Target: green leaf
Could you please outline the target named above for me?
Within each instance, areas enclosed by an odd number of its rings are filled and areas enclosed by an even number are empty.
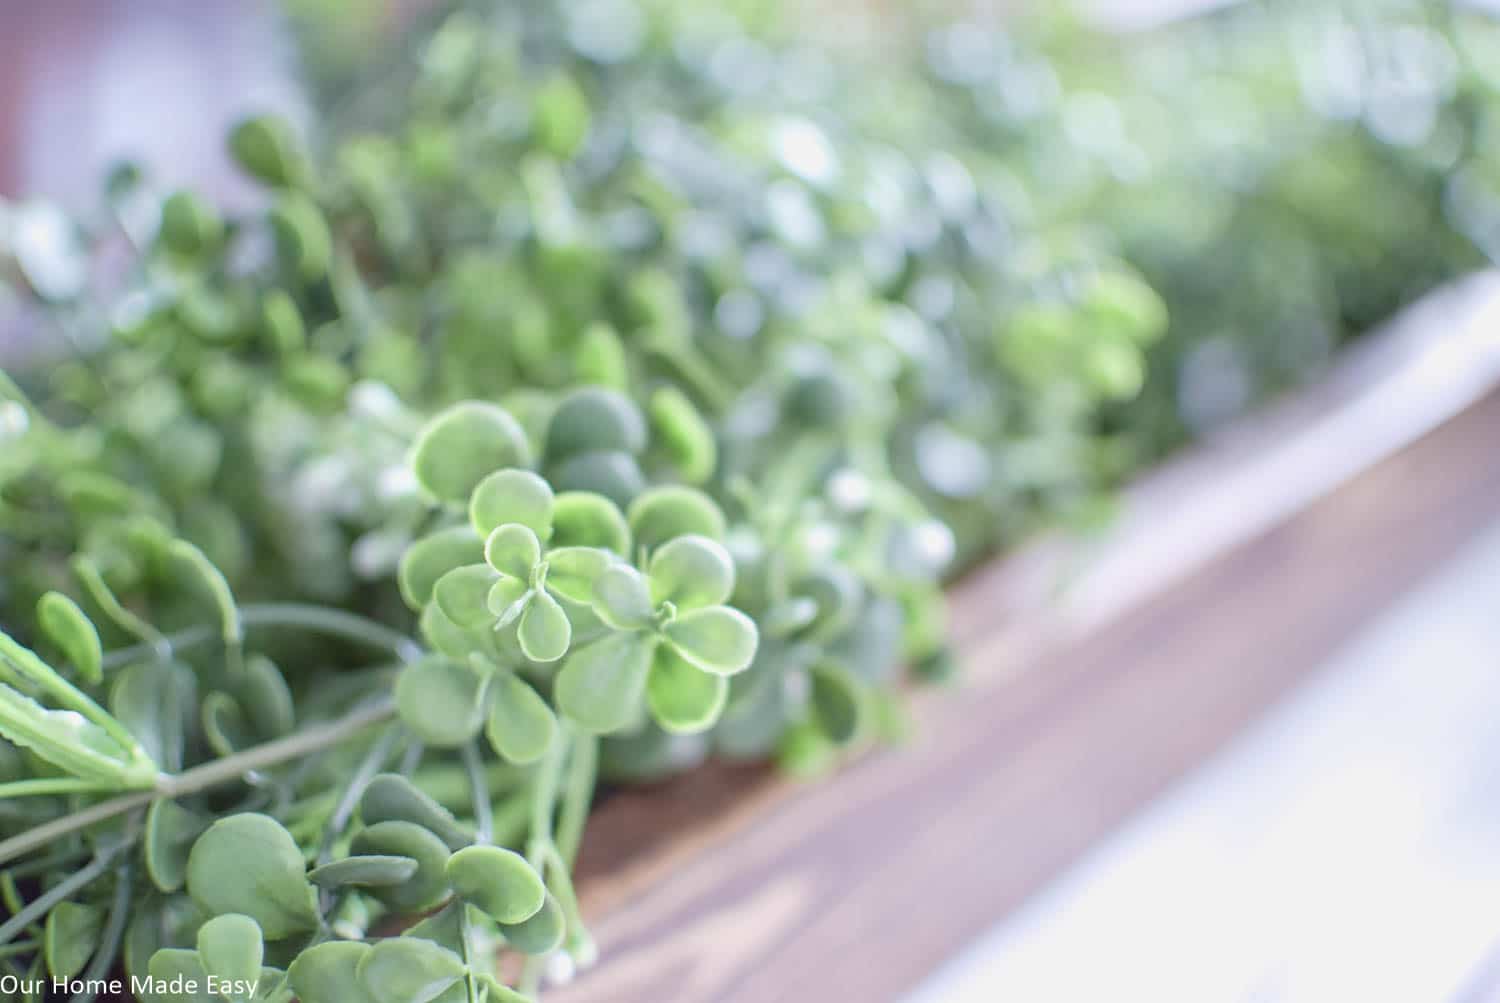
[[[600,548],[622,556],[629,555],[631,544],[630,531],[624,515],[618,507],[606,497],[588,492],[565,492],[557,495],[554,506],[553,535],[550,541],[554,549],[575,546]]]
[[[315,890],[306,877],[303,856],[293,837],[278,822],[264,814],[242,813],[215,822],[194,844],[187,866],[187,888],[194,901],[208,914],[241,913],[257,921],[268,940],[277,940],[315,928],[319,920]]]
[[[536,535],[529,527],[515,523],[508,523],[495,528],[486,539],[484,555],[488,565],[496,571],[522,581],[529,581],[534,567],[541,559],[541,547]]]
[[[639,716],[655,644],[654,638],[640,633],[616,633],[572,651],[557,674],[554,697],[560,711],[587,731],[603,734],[618,730],[636,721]]]
[[[675,386],[664,386],[653,392],[647,407],[649,419],[654,435],[681,478],[689,484],[702,484],[711,478],[717,466],[717,447],[712,428],[684,394]]]
[[[520,620],[517,637],[523,652],[532,661],[543,663],[555,661],[566,653],[571,642],[572,629],[568,617],[555,599],[544,591],[537,591],[527,604]]]
[[[252,728],[261,740],[270,740],[284,736],[295,728],[295,707],[292,695],[282,672],[270,659],[256,653],[246,659],[241,675],[234,683],[237,698]]]
[[[431,1003],[466,973],[463,960],[456,954],[430,941],[416,938],[392,938],[378,942],[358,961],[357,972],[360,987],[376,1003]]]
[[[152,661],[130,664],[115,677],[108,701],[111,712],[135,738],[149,757],[167,771],[175,772],[183,769],[186,740],[192,728],[192,716],[197,706],[197,679],[191,669],[177,662]]]
[[[364,942],[333,941],[314,945],[301,952],[288,968],[288,980],[300,1003],[374,1003],[375,998],[364,990],[358,979],[359,966],[373,948]]]
[[[444,871],[450,852],[446,843],[437,835],[423,826],[407,821],[383,821],[360,830],[350,842],[351,854],[366,856],[401,856],[416,860],[418,867],[412,878],[402,884],[372,888],[370,894],[397,912],[418,912],[434,905],[448,892]]]
[[[455,747],[466,742],[477,734],[482,726],[484,714],[479,698],[483,682],[477,674],[462,664],[442,656],[428,656],[404,667],[397,678],[395,694],[399,716],[404,724],[423,742],[436,747]]]
[[[541,909],[547,892],[541,877],[525,858],[510,850],[493,846],[473,846],[458,851],[449,859],[446,870],[449,883],[458,895],[501,923],[521,923]]]
[[[504,524],[518,524],[529,528],[539,539],[546,539],[551,534],[554,497],[552,489],[544,479],[529,470],[507,469],[488,474],[474,489],[469,500],[470,522],[478,533],[485,537]]]
[[[222,691],[214,691],[204,698],[201,705],[202,725],[204,736],[210,748],[219,756],[230,756],[253,745],[255,741],[249,722],[238,703],[233,696]]]
[[[565,599],[580,603],[592,603],[595,584],[604,571],[617,559],[608,550],[592,547],[563,547],[551,550],[547,555],[548,574],[546,584],[548,589]]]
[[[261,929],[251,917],[237,914],[223,914],[210,919],[198,930],[197,947],[199,959],[207,974],[220,982],[247,986],[257,984],[261,975],[264,947]]]
[[[643,493],[632,502],[628,511],[629,524],[638,546],[653,549],[675,537],[692,534],[718,541],[724,540],[726,529],[725,519],[721,510],[707,495],[696,489],[679,485],[668,485],[653,488]]]
[[[410,857],[391,855],[355,855],[314,868],[309,874],[309,880],[320,887],[331,889],[345,886],[380,887],[402,884],[411,879],[417,872],[418,862]]]
[[[300,278],[308,282],[318,281],[327,275],[332,261],[332,238],[327,221],[318,205],[300,192],[286,192],[273,207],[268,215],[281,261],[295,271]]]
[[[587,492],[602,495],[621,507],[627,505],[646,488],[645,478],[636,459],[624,451],[596,451],[574,454],[549,468],[550,480],[562,492]]]
[[[242,638],[238,609],[233,594],[222,572],[199,548],[186,540],[174,539],[167,546],[167,556],[179,566],[190,570],[191,576],[208,595],[219,613],[222,635],[227,643],[238,644]]]
[[[41,630],[61,652],[87,682],[97,684],[102,680],[102,646],[95,626],[71,598],[52,590],[44,594],[37,603],[37,614]]]
[[[170,988],[165,992],[153,992],[153,999],[162,1003],[223,1003],[223,999],[207,990],[207,974],[196,951],[171,948],[163,948],[151,956],[148,966],[148,972],[153,983]]]
[[[617,390],[625,390],[629,381],[629,369],[628,358],[623,344],[617,331],[607,324],[596,322],[586,328],[572,354],[578,383],[597,385]]]
[[[754,656],[757,645],[757,632],[753,621],[739,610],[725,606],[710,606],[681,614],[663,629],[666,638],[687,661],[706,671],[724,675],[731,675],[748,667]]]
[[[103,911],[94,907],[65,901],[53,907],[47,917],[44,930],[44,955],[47,969],[55,979],[70,979],[81,972],[98,947],[104,919]]]
[[[825,662],[813,666],[810,672],[812,716],[820,730],[835,744],[844,745],[853,742],[861,733],[868,716],[868,703],[864,688],[849,671],[835,664]]]
[[[459,824],[450,812],[406,777],[399,774],[378,774],[369,782],[361,796],[360,807],[361,818],[367,826],[386,821],[409,821],[432,831],[452,849],[458,849],[473,842],[473,834]]]
[[[500,931],[510,945],[522,953],[536,956],[548,954],[560,947],[566,933],[566,918],[560,905],[552,894],[548,892],[542,907],[525,920],[517,924],[500,924]]]
[[[678,734],[688,734],[700,732],[712,726],[723,712],[729,692],[729,682],[726,677],[706,672],[687,662],[667,645],[658,646],[648,680],[647,702],[654,719],[666,730]]]
[[[433,418],[422,430],[413,449],[411,461],[413,470],[420,484],[439,500],[466,504],[474,489],[488,474],[503,468],[529,466],[530,448],[521,427],[509,413],[497,406],[475,401],[466,401],[452,406]]]
[[[50,710],[6,685],[0,683],[0,736],[75,776],[131,786],[144,786],[154,782],[154,776],[143,776],[130,784],[131,772],[125,762],[125,750],[100,728],[74,711]]]
[[[169,800],[160,800],[153,803],[147,813],[143,844],[143,853],[146,869],[154,885],[163,892],[173,892],[182,888],[186,878],[189,854],[193,845],[209,826],[209,820]]]
[[[398,567],[398,584],[404,600],[411,609],[420,610],[430,601],[435,584],[444,574],[458,567],[481,563],[484,559],[484,540],[468,526],[454,526],[418,539],[405,550]]]
[[[172,253],[184,258],[196,258],[214,249],[222,237],[223,225],[218,215],[208,203],[190,192],[180,191],[170,196],[162,205],[159,239]]]
[[[433,599],[449,620],[463,628],[475,628],[492,623],[493,618],[488,605],[490,589],[500,577],[490,565],[482,563],[453,569],[442,576],[433,589]]]
[[[556,731],[556,719],[550,707],[540,694],[515,674],[507,672],[497,676],[491,684],[492,696],[486,732],[489,741],[498,754],[511,763],[523,765],[538,761],[550,746]]]
[[[431,603],[423,610],[419,620],[419,630],[423,639],[431,649],[454,660],[466,661],[470,655],[483,649],[481,634],[490,632],[487,628],[471,631],[454,624],[435,603]]]
[[[300,143],[288,124],[282,119],[271,116],[257,116],[243,121],[234,127],[229,136],[229,149],[234,159],[247,173],[266,184],[276,187],[299,187],[308,181],[309,165]]]
[[[673,538],[656,549],[651,557],[648,567],[652,603],[657,604],[670,601],[680,609],[690,609],[721,604],[727,601],[733,591],[735,576],[734,561],[723,546],[704,536],[688,535]]]
[[[505,575],[499,575],[487,594],[487,608],[493,618],[492,629],[499,631],[508,626],[520,617],[531,599],[533,592],[525,581]]]
[[[618,392],[601,387],[586,387],[574,391],[560,402],[547,426],[545,454],[550,463],[581,453],[612,451],[633,455],[644,451],[647,436],[644,418],[634,402]]]
[[[651,590],[646,578],[634,568],[624,564],[615,564],[606,569],[596,580],[593,597],[595,610],[606,623],[618,630],[633,630],[645,628],[653,622],[655,610],[651,596]]]
[[[817,615],[805,632],[810,639],[826,641],[837,637],[849,628],[862,611],[864,604],[864,588],[856,574],[846,566],[839,564],[828,564],[800,580],[793,588],[794,593],[811,598],[817,605]]]

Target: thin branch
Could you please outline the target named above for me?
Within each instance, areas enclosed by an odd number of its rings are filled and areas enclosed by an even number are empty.
[[[202,765],[176,775],[163,777],[156,789],[121,796],[54,820],[0,842],[0,865],[48,844],[61,837],[136,808],[146,806],[156,801],[180,798],[238,779],[246,773],[300,758],[340,742],[373,724],[389,719],[395,712],[394,697],[387,695],[355,709],[344,717]]]

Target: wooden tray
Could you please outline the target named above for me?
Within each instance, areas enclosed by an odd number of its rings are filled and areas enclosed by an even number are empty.
[[[893,1000],[1018,904],[1120,822],[1221,746],[1308,673],[1344,639],[1500,513],[1500,278],[1487,273],[1432,295],[1353,348],[1325,380],[1152,473],[1127,494],[1122,518],[1092,542],[1050,539],[977,571],[953,588],[953,629],[966,670],[959,685],[912,694],[919,733],[907,747],[871,753],[830,780],[800,786],[761,768],[710,766],[671,782],[614,795],[592,819],[580,863],[582,900],[601,948],[601,963],[567,987],[548,992],[554,1003],[693,1001]]]

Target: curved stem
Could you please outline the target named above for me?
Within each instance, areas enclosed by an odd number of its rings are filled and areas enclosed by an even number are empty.
[[[0,865],[48,844],[63,836],[133,809],[146,806],[156,801],[179,798],[238,779],[246,773],[303,757],[326,747],[337,744],[371,725],[391,718],[395,713],[394,696],[386,695],[357,708],[341,718],[194,768],[180,774],[162,777],[156,789],[121,796],[54,820],[0,842]]]
[[[595,735],[575,735],[572,744],[572,753],[563,794],[563,801],[557,826],[558,830],[555,842],[565,867],[570,869],[574,866],[596,784],[598,757],[598,740]]]
[[[52,778],[41,778],[0,784],[0,800],[19,797],[87,793],[95,793],[118,790],[118,786],[113,783],[93,781],[74,777],[56,777]]]
[[[339,609],[299,603],[244,604],[239,611],[240,624],[246,629],[284,627],[305,629],[359,643],[391,653],[402,661],[412,661],[422,654],[421,646],[401,632],[369,619]],[[164,637],[161,643],[143,643],[109,652],[103,659],[102,666],[106,670],[120,667],[138,659],[159,654],[163,650],[168,655],[220,639],[217,629],[205,626],[196,626]]]

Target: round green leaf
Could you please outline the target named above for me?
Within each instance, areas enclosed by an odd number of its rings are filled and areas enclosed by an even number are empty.
[[[530,685],[512,673],[506,672],[496,677],[492,684],[491,706],[486,731],[487,737],[497,753],[511,763],[522,765],[538,761],[550,746],[556,731],[556,719],[549,705]]]
[[[360,987],[376,1003],[429,1003],[439,997],[464,975],[465,967],[461,956],[430,941],[417,938],[398,937],[383,940],[373,946],[358,962],[357,973]]]
[[[489,595],[491,587],[500,577],[490,565],[482,563],[453,569],[442,576],[433,589],[433,600],[452,622],[463,628],[473,628],[487,625],[493,621],[489,606]]]
[[[148,756],[164,770],[175,772],[183,768],[186,739],[193,729],[193,715],[197,709],[197,678],[190,668],[177,662],[152,661],[130,664],[115,677],[108,702],[110,711],[138,741]]]
[[[517,636],[523,653],[533,661],[543,663],[555,661],[566,653],[571,642],[571,625],[567,616],[557,601],[545,591],[537,591],[527,605],[521,616]]]
[[[347,886],[370,887],[385,887],[404,883],[414,877],[418,868],[418,862],[410,857],[391,855],[356,855],[328,863],[309,872],[309,880],[320,887],[329,889]]]
[[[147,813],[143,843],[143,853],[147,872],[155,886],[163,892],[175,892],[185,883],[190,850],[201,834],[208,828],[209,820],[169,800],[160,800],[153,803]]]
[[[503,468],[528,466],[530,459],[530,448],[521,427],[508,412],[497,406],[475,401],[466,401],[452,406],[435,417],[424,427],[414,446],[411,461],[416,478],[426,490],[442,501],[466,503],[475,487],[490,473]]]
[[[541,549],[537,535],[527,526],[516,523],[506,523],[494,529],[486,539],[484,554],[489,566],[499,572],[522,581],[529,581],[534,567],[541,559]]]
[[[704,493],[696,489],[679,485],[668,485],[653,488],[643,493],[632,502],[628,510],[628,521],[638,546],[653,549],[675,537],[692,534],[706,537],[715,541],[723,541],[726,531],[725,517],[718,506]]]
[[[549,891],[541,908],[523,922],[516,924],[500,924],[500,931],[510,945],[522,953],[535,956],[548,954],[560,947],[566,934],[566,919],[560,905]]]
[[[304,281],[315,282],[327,274],[332,258],[332,238],[327,221],[318,205],[300,192],[285,193],[270,212],[268,217],[273,230],[279,255],[283,263],[291,267]]]
[[[739,610],[725,606],[710,606],[681,614],[664,628],[665,637],[687,661],[706,671],[724,675],[730,675],[747,668],[754,656],[757,644],[757,632],[753,621]]]
[[[710,480],[717,466],[717,444],[711,427],[686,396],[675,386],[665,386],[654,391],[648,404],[648,414],[655,440],[682,479],[689,484],[700,484]]]
[[[219,981],[243,984],[257,984],[261,974],[264,950],[261,929],[251,917],[237,914],[226,914],[212,917],[198,930],[197,949],[200,961],[207,974]]]
[[[331,941],[315,945],[301,952],[288,968],[288,980],[300,1003],[373,1003],[373,997],[366,993],[359,983],[357,974],[360,964],[373,948],[364,942]]]
[[[649,676],[647,690],[647,703],[654,719],[666,730],[678,734],[690,734],[705,730],[713,725],[723,712],[729,691],[729,682],[726,677],[706,672],[687,662],[667,645],[658,646]]]
[[[501,923],[520,923],[533,915],[543,906],[546,890],[541,877],[525,858],[510,850],[493,846],[472,846],[456,852],[448,861],[446,871],[449,883],[459,897],[474,905]]]
[[[397,912],[417,912],[430,907],[442,899],[448,890],[444,871],[450,852],[449,848],[439,836],[423,826],[407,821],[384,821],[365,827],[355,834],[350,845],[351,854],[359,856],[401,856],[417,861],[417,869],[413,876],[402,884],[370,888],[370,894]]]
[[[290,690],[280,669],[269,659],[256,653],[245,660],[241,677],[235,681],[236,696],[252,728],[261,740],[271,740],[288,734],[295,726],[295,708]]]
[[[523,525],[533,531],[538,538],[545,539],[551,534],[554,494],[547,482],[535,473],[522,469],[505,469],[489,474],[474,488],[469,500],[470,523],[479,534],[486,537],[498,527],[508,523]]]
[[[369,782],[361,796],[360,807],[361,818],[367,826],[386,821],[406,821],[414,823],[435,833],[453,850],[473,842],[472,834],[458,823],[451,813],[405,776],[387,773],[377,775]]]
[[[298,186],[306,181],[308,172],[307,159],[294,133],[284,120],[271,116],[257,116],[243,121],[234,127],[229,136],[229,149],[234,159],[247,173],[271,186],[280,187]]]
[[[150,978],[157,984],[182,987],[165,993],[153,993],[153,999],[159,1003],[223,1003],[222,997],[207,990],[207,973],[195,950],[165,948],[155,952],[150,958],[148,968]]]
[[[208,252],[217,246],[222,236],[223,228],[221,219],[209,204],[191,192],[179,191],[170,196],[162,205],[159,239],[174,254],[184,258],[195,258]]]
[[[648,573],[652,600],[654,604],[670,601],[682,610],[722,604],[728,600],[734,588],[735,572],[733,560],[723,546],[704,536],[689,535],[676,537],[659,546],[651,556]]]
[[[415,541],[405,550],[398,567],[398,584],[402,595],[408,606],[415,610],[423,608],[432,597],[432,592],[438,579],[451,570],[463,566],[481,563],[484,559],[484,540],[468,526],[455,526],[426,536]]]
[[[190,854],[187,869],[187,888],[194,901],[208,914],[241,913],[257,921],[268,940],[278,940],[316,927],[319,920],[315,890],[307,880],[302,852],[288,832],[275,820],[263,814],[242,813],[217,821],[196,841]]]
[[[492,632],[487,628],[471,631],[454,624],[435,603],[431,603],[423,610],[419,620],[419,630],[426,644],[435,651],[452,659],[466,661],[471,654],[483,650],[483,635]]]
[[[593,600],[595,582],[616,558],[608,551],[594,547],[563,547],[551,550],[547,555],[548,573],[546,583],[548,589],[566,599],[580,603],[589,603]]]
[[[646,488],[645,478],[636,459],[623,451],[594,451],[573,454],[548,469],[551,480],[560,491],[575,491],[590,492],[605,496],[620,506],[626,506]]]
[[[554,548],[577,546],[601,548],[623,556],[629,555],[631,544],[630,532],[625,516],[615,504],[606,497],[588,492],[565,492],[556,497],[554,509],[553,535],[550,541]]]
[[[604,570],[595,581],[593,597],[595,610],[606,623],[618,630],[632,630],[644,628],[652,623],[655,609],[652,602],[650,587],[644,575],[634,568],[624,564],[614,564]]]
[[[864,689],[855,677],[844,668],[832,663],[821,663],[810,669],[811,707],[814,721],[822,732],[835,744],[843,745],[852,742],[861,732],[867,716],[867,702]]]
[[[455,747],[471,739],[483,725],[483,711],[479,698],[483,682],[477,674],[462,664],[441,656],[428,656],[404,667],[397,678],[395,693],[398,713],[403,723],[422,741],[435,747]]]
[[[102,648],[95,625],[71,598],[54,591],[48,591],[37,602],[37,615],[41,631],[63,654],[84,680],[90,683],[99,683],[102,678]]]
[[[547,427],[545,454],[552,463],[580,453],[616,451],[631,455],[638,454],[646,447],[646,422],[634,402],[618,392],[602,387],[585,387],[571,393],[559,403]]]
[[[47,969],[55,979],[70,979],[81,972],[98,947],[104,916],[101,910],[94,907],[66,901],[53,907],[47,917],[44,930],[44,956]]]
[[[487,597],[487,607],[494,620],[493,629],[498,630],[508,626],[521,616],[532,595],[532,591],[525,581],[505,575],[500,575],[491,587]]]
[[[560,711],[587,731],[603,734],[618,730],[636,721],[640,714],[648,672],[656,643],[651,636],[639,633],[614,633],[571,652],[559,671],[555,683],[554,698]]]

